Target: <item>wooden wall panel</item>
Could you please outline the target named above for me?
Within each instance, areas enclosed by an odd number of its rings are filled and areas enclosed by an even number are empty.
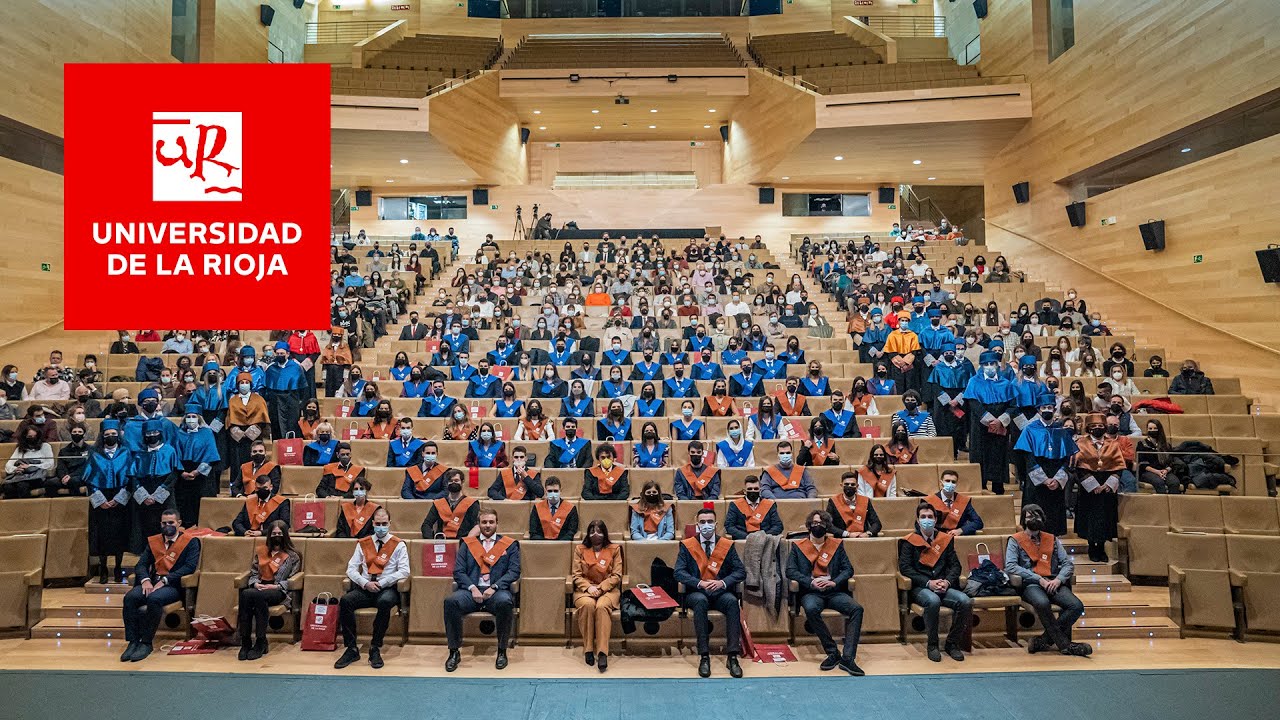
[[[815,95],[780,81],[759,70],[752,70],[749,76],[750,95],[736,106],[731,117],[729,141],[727,145],[724,175],[727,182],[751,182],[764,179],[775,166],[812,133],[816,125]]]
[[[0,256],[0,272],[6,280],[0,284],[0,306],[6,309],[0,319],[0,344],[61,322],[63,312],[62,180],[61,176],[7,159],[0,158],[0,205],[7,209],[0,216],[0,242],[4,246]],[[50,263],[50,272],[41,271],[41,263]]]
[[[110,3],[91,3],[74,0],[6,0],[0,3],[0,27],[6,28],[5,41],[0,44],[0,113],[56,135],[62,136],[63,64],[67,62],[175,62],[170,55],[171,0],[114,0]]]
[[[427,107],[430,117],[430,133],[451,150],[470,167],[487,183],[523,183],[528,179],[524,148],[520,142],[518,117],[499,98],[499,78],[495,71],[429,98]]]
[[[201,45],[200,52],[201,62],[240,63],[267,62],[268,30],[260,21],[260,10],[261,0],[201,0]],[[207,26],[208,15],[204,7],[213,2],[213,26],[211,30]],[[212,43],[205,42],[212,36]]]
[[[1165,344],[1172,356],[1199,356],[1210,373],[1242,376],[1246,390],[1266,398],[1272,409],[1280,403],[1280,357],[1222,333],[1217,328],[1280,350],[1280,288],[1262,283],[1252,251],[1275,239],[1268,230],[1280,222],[1274,191],[1280,183],[1280,138],[1273,137],[1089,199],[1087,228],[1070,229],[1062,206],[1074,199],[1056,181],[1241,103],[1280,86],[1280,48],[1272,37],[1280,17],[1280,5],[1263,0],[1192,2],[1147,0],[1119,3],[1089,0],[1076,3],[1076,45],[1052,63],[1043,63],[1038,39],[1026,36],[1037,24],[1028,2],[992,3],[992,15],[983,24],[983,64],[986,71],[1028,72],[1032,87],[1033,117],[986,169],[986,213],[990,242],[1036,270],[1036,276],[1086,288],[1103,311],[1154,344]],[[1136,225],[1151,218],[1167,220],[1168,249],[1159,255],[1143,251]],[[1022,180],[1031,181],[1031,203],[1016,206],[1009,187]],[[994,225],[1032,237],[1042,245],[996,230]],[[1102,228],[1099,219],[1115,215],[1118,224]],[[1204,254],[1205,263],[1192,264],[1194,254]],[[1185,312],[1189,319],[1164,308],[1162,304]]]

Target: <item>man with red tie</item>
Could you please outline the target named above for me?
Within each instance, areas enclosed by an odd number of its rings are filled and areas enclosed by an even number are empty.
[[[728,537],[716,537],[716,513],[709,507],[704,507],[696,514],[696,534],[684,540],[679,547],[675,570],[675,579],[685,588],[685,605],[693,615],[698,651],[700,656],[699,675],[705,678],[711,674],[709,646],[710,621],[707,613],[713,609],[723,614],[726,633],[727,667],[732,677],[742,678],[742,670],[737,658],[741,645],[740,603],[735,590],[746,578],[746,571],[734,547],[734,541]]]
[[[380,651],[389,623],[391,610],[400,604],[398,583],[409,578],[409,564],[406,544],[390,533],[390,516],[385,508],[379,506],[372,516],[373,534],[360,539],[348,564],[347,573],[352,588],[341,598],[339,605],[339,622],[346,650],[335,664],[335,669],[343,669],[360,658],[356,632],[357,622],[355,613],[358,609],[375,607],[376,611],[369,651],[369,663],[375,670],[384,666]]]
[[[479,512],[479,534],[466,538],[458,549],[453,575],[457,589],[444,601],[444,617],[449,653],[445,665],[446,672],[454,672],[461,662],[460,649],[463,638],[462,624],[465,615],[481,611],[490,612],[496,619],[498,648],[495,664],[496,670],[506,669],[508,662],[506,651],[509,641],[515,605],[513,585],[520,580],[521,568],[519,543],[514,538],[497,534],[497,515],[492,509],[484,509]]]
[[[809,532],[806,537],[793,543],[786,567],[786,577],[798,587],[799,603],[806,616],[806,628],[818,637],[827,657],[820,664],[820,670],[828,671],[838,667],[853,676],[864,676],[864,672],[855,661],[862,627],[863,607],[853,599],[849,591],[849,583],[854,571],[841,539],[830,534],[831,518],[825,511],[815,510],[807,515],[806,525]],[[843,648],[837,646],[822,616],[823,609],[835,610],[845,616]]]

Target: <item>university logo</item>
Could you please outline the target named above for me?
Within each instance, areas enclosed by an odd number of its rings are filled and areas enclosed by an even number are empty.
[[[242,182],[243,160],[243,125],[241,112],[152,112],[152,200],[156,202],[177,201],[201,201],[234,202],[243,200]]]

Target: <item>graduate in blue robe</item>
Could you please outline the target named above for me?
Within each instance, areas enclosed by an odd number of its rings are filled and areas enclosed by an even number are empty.
[[[306,384],[304,378],[305,371],[299,362],[290,358],[288,343],[280,340],[274,347],[274,360],[265,370],[264,388],[261,393],[267,402],[271,426],[272,437],[283,438],[286,432],[292,432],[296,429],[302,406]]]
[[[676,363],[673,368],[673,377],[663,380],[663,398],[681,398],[696,397],[698,393],[693,379],[685,376],[683,363]]]
[[[1010,383],[1014,396],[1014,406],[1013,423],[1010,427],[1010,445],[1016,445],[1022,429],[1037,413],[1037,402],[1041,395],[1049,392],[1047,385],[1038,379],[1037,362],[1033,356],[1026,355],[1019,358],[1017,376]],[[1027,477],[1026,455],[1015,453],[1012,457],[1015,473],[1020,485],[1025,486]]]
[[[195,404],[200,407],[201,417],[215,436],[219,457],[225,458],[227,450],[227,436],[226,419],[229,393],[224,385],[221,370],[217,362],[212,360],[206,363],[202,371],[205,382],[197,387],[187,399],[187,404]]]
[[[415,366],[410,373],[409,378],[402,383],[400,397],[405,398],[422,398],[431,390],[432,382],[424,378],[421,368]]]
[[[810,367],[807,375],[799,379],[800,385],[799,393],[807,397],[820,397],[830,395],[831,391],[829,379],[825,376],[821,374],[821,369],[817,367]]]
[[[496,463],[501,455],[505,459],[504,449],[505,445],[502,441],[491,438],[487,442],[482,438],[469,441],[469,456],[473,456],[477,468],[489,468],[496,467]]]
[[[1060,536],[1067,532],[1067,493],[1070,482],[1069,468],[1071,459],[1078,449],[1074,437],[1074,429],[1064,426],[1062,422],[1054,419],[1058,398],[1051,393],[1044,393],[1033,403],[1038,412],[1024,427],[1014,448],[1024,458],[1028,473],[1022,503],[1039,505],[1045,514],[1044,531]]]
[[[609,402],[607,413],[597,421],[597,440],[606,441],[623,442],[632,440],[632,420],[626,416],[626,411],[621,401],[615,399]]]
[[[652,352],[646,352],[643,361],[634,365],[628,378],[634,381],[652,381],[656,380],[660,381],[664,378],[661,364],[652,360]]]
[[[458,364],[454,365],[450,368],[450,380],[455,382],[460,381],[469,381],[477,372],[476,367],[469,364],[469,358],[460,358],[458,360]]]
[[[747,352],[739,347],[734,339],[721,354],[720,363],[725,366],[735,366],[740,364],[741,360],[747,357]]]
[[[748,360],[740,363],[740,372],[733,374],[730,379],[729,388],[729,394],[735,397],[759,397],[764,395],[764,377],[757,366],[751,365]]]
[[[927,320],[922,329],[917,332],[924,356],[925,367],[930,367],[938,361],[946,348],[953,348],[957,339],[950,329],[941,326],[942,319],[940,310],[930,308],[927,312]]]
[[[142,428],[143,449],[133,454],[133,464],[130,488],[134,511],[131,545],[133,554],[141,555],[146,547],[146,539],[160,528],[160,518],[165,510],[176,509],[175,486],[183,471],[183,465],[175,447],[165,440],[164,426],[168,425],[176,431],[176,426],[167,419],[153,419],[145,422]]]
[[[499,339],[494,350],[490,351],[486,354],[486,359],[489,361],[490,365],[507,366],[511,365],[511,358],[517,351],[517,346],[514,344],[507,343],[505,339]]]
[[[439,418],[446,418],[451,415],[453,407],[457,404],[458,400],[445,394],[443,382],[435,381],[429,393],[423,396],[417,415],[418,417]]]
[[[570,393],[563,398],[560,413],[561,417],[569,417],[582,418],[595,416],[594,405],[592,399],[585,391],[584,381],[575,379],[570,385]]]
[[[678,363],[686,365],[689,361],[689,356],[687,352],[682,352],[673,346],[672,350],[661,355],[661,361],[663,365],[674,366]]]
[[[836,438],[861,437],[861,432],[857,425],[855,413],[844,408],[845,401],[843,393],[833,393],[830,408],[821,412],[819,416],[825,423],[832,437]]]
[[[765,379],[781,379],[786,377],[786,371],[787,367],[785,362],[773,357],[773,352],[766,347],[765,358],[754,363],[754,371]]]
[[[574,357],[574,353],[565,346],[558,344],[557,347],[550,351],[548,354],[551,364],[556,366],[565,367],[573,364]]]
[[[938,437],[952,437],[955,457],[967,447],[968,425],[965,416],[964,390],[975,371],[969,360],[961,355],[964,350],[963,340],[942,349],[940,358],[932,367],[926,387],[925,397],[931,399],[932,413]]]
[[[227,376],[224,382],[224,389],[228,397],[236,393],[238,386],[238,373],[245,372],[251,375],[252,392],[260,393],[265,386],[265,371],[256,363],[256,351],[252,345],[243,345],[239,352],[239,363],[234,369],[227,371]]]
[[[403,468],[417,464],[420,460],[420,454],[425,444],[423,440],[413,436],[412,427],[406,428],[402,426],[397,429],[397,436],[389,441],[386,462],[386,466]],[[408,430],[407,437],[404,430]]]
[[[183,521],[189,526],[198,526],[201,497],[216,497],[220,486],[221,458],[214,434],[203,420],[199,406],[194,403],[188,403],[177,436],[176,447],[183,469],[175,488],[176,504]]]
[[[689,368],[689,375],[695,380],[713,380],[726,378],[721,365],[712,361],[712,353],[710,349],[702,351],[699,361],[692,364]]]
[[[493,413],[495,417],[504,418],[517,418],[521,416],[525,406],[525,400],[515,399],[515,386],[510,382],[505,382],[503,385],[502,397],[494,402],[493,407]]]
[[[969,462],[981,465],[982,487],[1003,495],[1005,482],[1008,478],[1009,428],[1013,421],[1012,416],[1016,411],[1012,386],[1006,379],[999,377],[998,370],[999,355],[990,351],[981,353],[979,372],[970,379],[964,390],[966,409],[969,421]]]
[[[547,366],[543,373],[543,378],[532,383],[532,397],[542,399],[564,398],[568,392],[568,383],[558,375],[558,371],[553,366]]]
[[[122,438],[124,445],[132,452],[139,452],[144,448],[143,435],[143,429],[147,421],[155,419],[164,421],[160,427],[165,443],[171,445],[176,442],[177,426],[168,420],[160,408],[160,402],[159,393],[153,388],[146,388],[138,394],[138,414],[128,418],[123,425]]]
[[[859,363],[870,364],[877,362],[883,355],[883,347],[892,329],[883,323],[883,313],[878,307],[870,311],[871,324],[866,327],[862,334],[862,340],[858,347],[859,353]]]
[[[640,442],[633,444],[633,463],[635,467],[640,468],[651,469],[664,467],[670,454],[670,444],[660,442],[656,424],[652,421],[643,423]]]
[[[114,556],[114,581],[122,581],[121,567],[123,554],[129,550],[132,521],[130,476],[133,466],[133,455],[122,443],[120,423],[114,419],[106,419],[101,422],[98,440],[88,455],[82,475],[90,505],[88,524],[89,555],[99,558],[99,584],[107,582],[107,556]]]
[[[640,394],[635,403],[636,413],[639,417],[660,417],[666,415],[665,401],[656,395],[656,388],[652,382],[645,382],[641,387]]]
[[[697,333],[687,339],[686,350],[691,353],[701,354],[703,350],[712,348],[712,339],[706,335],[705,330],[700,327]]]
[[[492,399],[500,397],[501,393],[502,379],[492,374],[488,360],[481,360],[477,372],[470,377],[464,396],[468,398],[488,398]]]
[[[565,419],[564,424],[565,437],[553,439],[550,443],[545,465],[549,468],[589,468],[592,463],[592,455],[591,442],[587,438],[579,436],[576,421],[572,419]]]
[[[333,437],[331,428],[327,428],[324,432],[317,430],[315,439],[304,446],[303,453],[303,466],[322,467],[336,461],[336,451],[340,441]]]
[[[628,365],[632,364],[630,352],[623,347],[619,341],[609,349],[601,353],[601,365],[605,366],[624,365]]]
[[[704,427],[704,421],[694,417],[692,403],[688,404],[681,407],[681,417],[677,420],[671,422],[671,428],[673,439],[677,441],[687,441],[699,439]]]

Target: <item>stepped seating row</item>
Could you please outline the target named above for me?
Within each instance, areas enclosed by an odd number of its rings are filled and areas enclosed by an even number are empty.
[[[734,50],[721,38],[638,38],[628,37],[555,39],[531,38],[522,43],[509,57],[505,65],[506,69],[547,68],[627,67],[743,67],[742,62]]]
[[[1167,574],[1172,614],[1182,629],[1182,635],[1232,636],[1241,641],[1248,639],[1275,639],[1280,631],[1280,610],[1274,601],[1280,591],[1280,536],[1272,523],[1266,535],[1242,534],[1220,534],[1209,531],[1193,532],[1167,532],[1163,540],[1168,556]]]
[[[331,71],[331,95],[343,95],[416,98],[426,97],[428,90],[464,73],[445,72],[438,70],[423,70],[371,68],[361,69],[337,66],[332,66]]]
[[[417,70],[434,70],[458,76],[474,70],[485,70],[499,52],[499,43],[496,38],[426,35],[418,35],[403,38],[385,49],[371,54],[364,60],[365,68],[375,68]]]
[[[1268,497],[1228,497],[1183,495],[1127,494],[1119,497],[1119,534],[1121,554],[1127,560],[1128,574],[1137,576],[1164,577],[1173,559],[1168,541],[1167,534],[1259,535],[1280,536],[1280,500]]]

